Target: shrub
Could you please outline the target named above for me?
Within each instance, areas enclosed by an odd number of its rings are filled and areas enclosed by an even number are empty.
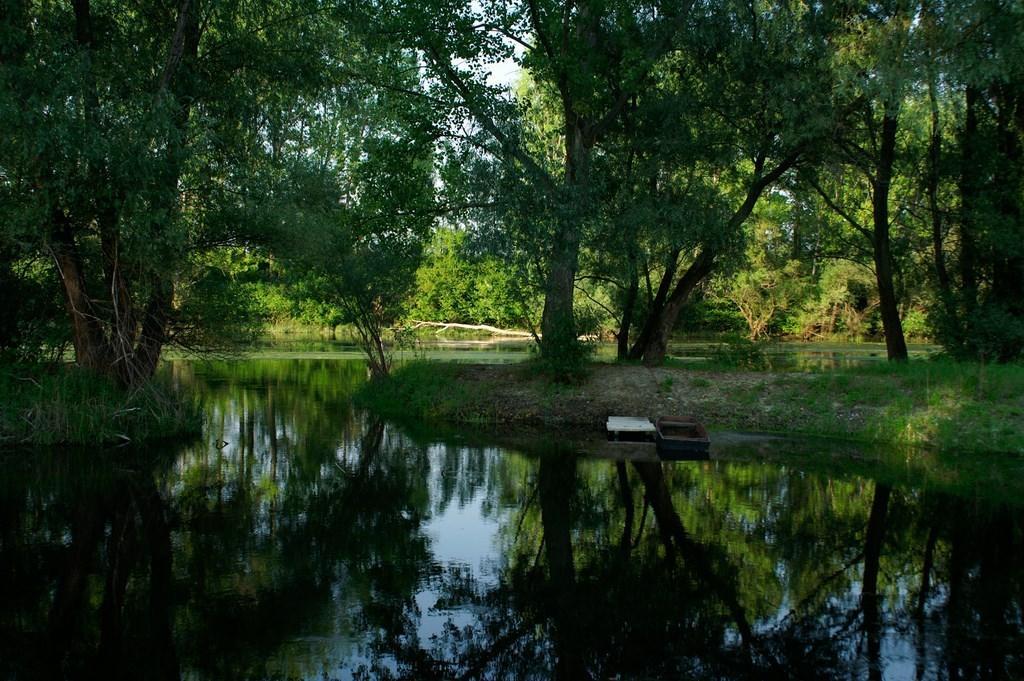
[[[723,342],[710,347],[710,357],[713,363],[728,367],[756,370],[763,370],[768,368],[768,358],[766,352],[766,343],[762,341],[754,341],[744,336],[727,336]]]

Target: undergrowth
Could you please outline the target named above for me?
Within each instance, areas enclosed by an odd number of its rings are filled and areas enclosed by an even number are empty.
[[[395,419],[439,419],[463,421],[485,421],[484,415],[474,413],[472,388],[456,380],[458,367],[454,364],[418,360],[405,363],[393,370],[391,376],[374,379],[362,385],[352,397],[356,406],[370,409],[383,416]]]
[[[112,381],[71,365],[48,366],[32,365],[4,365],[0,370],[0,445],[30,444],[35,445],[69,444],[84,445],[107,445],[141,441],[199,432],[202,424],[198,408],[154,382],[130,391],[121,390]]]

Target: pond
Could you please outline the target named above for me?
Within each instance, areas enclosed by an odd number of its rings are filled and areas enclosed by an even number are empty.
[[[575,458],[560,450],[558,432],[536,433],[510,448],[492,433],[386,422],[353,406],[349,396],[366,376],[361,361],[334,359],[250,360],[210,363],[172,362],[169,376],[204,400],[208,423],[200,439],[132,451],[47,451],[6,453],[0,496],[0,678],[321,679],[379,678],[452,679],[814,678],[931,679],[1024,678],[1024,501],[988,482],[954,483],[957,466],[881,476],[872,454],[834,443],[721,437],[713,461],[658,464]]]

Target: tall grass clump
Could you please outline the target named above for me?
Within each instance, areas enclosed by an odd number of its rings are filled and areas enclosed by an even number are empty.
[[[0,445],[48,445],[57,444],[108,445],[162,438],[199,432],[202,426],[199,408],[154,381],[131,391],[122,390],[110,380],[74,366],[49,367],[14,365],[0,368]]]
[[[465,412],[474,401],[467,388],[457,380],[458,366],[453,364],[416,360],[397,366],[389,376],[372,379],[361,386],[353,396],[356,406],[369,409],[385,417],[396,419],[415,419],[472,420],[471,415]]]

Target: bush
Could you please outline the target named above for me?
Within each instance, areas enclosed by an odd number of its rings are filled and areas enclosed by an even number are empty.
[[[732,368],[740,368],[752,370],[763,370],[768,368],[768,359],[766,351],[766,341],[753,341],[746,337],[737,335],[725,338],[723,342],[710,348],[710,358],[713,363]]]
[[[0,246],[0,286],[5,302],[0,308],[0,360],[32,362],[60,358],[70,343],[69,327],[64,307],[63,292],[58,283],[59,277],[49,260],[16,259],[14,255]]]
[[[937,332],[937,338],[949,355],[960,360],[974,360],[1008,362],[1020,360],[1024,355],[1024,320],[999,303],[983,302],[972,309],[969,316],[964,313],[963,318],[950,319],[941,306],[936,306],[932,320]]]
[[[931,327],[928,318],[927,313],[919,309],[911,309],[906,314],[902,320],[902,324],[905,336],[909,338],[922,339],[926,339],[931,337]]]
[[[360,407],[370,409],[383,416],[397,420],[418,419],[452,419],[459,420],[460,406],[468,402],[464,390],[456,380],[457,367],[451,364],[414,361],[402,365],[394,370],[390,376],[377,377],[363,384],[353,396],[354,403]]]
[[[411,318],[430,321],[493,325],[504,328],[521,328],[528,320],[537,316],[540,304],[525,294],[520,273],[498,258],[491,256],[471,256],[467,251],[465,233],[441,228],[434,235],[422,263],[416,273],[416,289],[408,305],[408,313]]]

